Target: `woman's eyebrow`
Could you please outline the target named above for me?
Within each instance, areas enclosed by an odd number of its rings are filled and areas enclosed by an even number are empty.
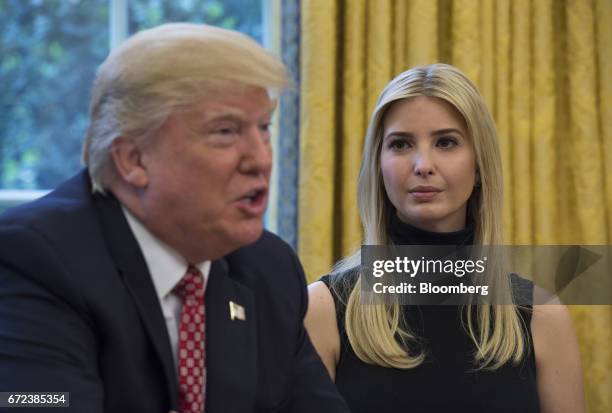
[[[409,132],[399,131],[392,131],[385,135],[384,139],[387,139],[391,137],[398,137],[413,138],[414,136],[413,134]]]
[[[437,130],[431,133],[435,136],[451,133],[457,133],[463,137],[464,137],[464,133],[460,130],[456,128],[445,128],[443,129]]]
[[[431,136],[437,136],[452,133],[458,133],[461,137],[465,137],[463,132],[459,129],[455,128],[446,128],[437,130],[431,132]],[[384,136],[385,140],[392,137],[396,137],[413,138],[414,134],[410,132],[400,131],[391,131]]]

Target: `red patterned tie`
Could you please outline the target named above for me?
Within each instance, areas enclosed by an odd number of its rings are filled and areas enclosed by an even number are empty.
[[[198,269],[190,265],[186,274],[174,289],[183,299],[183,304],[179,327],[179,358],[179,391],[180,413],[204,413],[205,385],[205,322],[204,289],[203,277]]]

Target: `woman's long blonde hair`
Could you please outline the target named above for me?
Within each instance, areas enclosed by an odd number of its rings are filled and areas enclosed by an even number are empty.
[[[371,117],[366,137],[358,183],[358,202],[364,233],[364,245],[389,245],[393,243],[387,229],[388,216],[395,211],[386,194],[381,172],[380,158],[383,134],[383,122],[386,112],[394,102],[419,96],[437,97],[448,102],[463,116],[467,126],[480,176],[480,188],[474,190],[468,202],[468,219],[475,223],[474,245],[499,245],[503,244],[502,225],[502,203],[503,185],[500,153],[493,119],[478,90],[466,76],[453,66],[441,63],[413,68],[402,73],[392,80],[381,93]],[[356,355],[364,362],[381,366],[407,369],[418,366],[425,358],[424,351],[408,352],[409,344],[418,344],[418,338],[412,333],[403,318],[399,303],[361,305],[361,275],[346,300],[345,322],[347,334]],[[508,362],[518,363],[527,352],[521,319],[514,305],[485,304],[477,306],[467,305],[463,307],[464,326],[475,345],[474,361],[477,368],[496,369]],[[361,257],[359,251],[336,264],[332,286],[337,291],[345,290],[350,280],[342,274],[348,274],[360,266]],[[497,268],[489,268],[489,276],[495,274],[492,290],[497,291],[499,302],[511,303],[510,283],[500,260],[496,260]]]

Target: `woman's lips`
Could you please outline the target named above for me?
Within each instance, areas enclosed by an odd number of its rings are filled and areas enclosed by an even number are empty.
[[[436,197],[441,191],[436,189],[423,189],[417,188],[417,189],[410,191],[409,192],[412,197],[417,200],[430,200]]]
[[[414,191],[409,194],[414,198],[418,200],[423,200],[423,201],[427,200],[432,199],[441,192],[439,191]]]

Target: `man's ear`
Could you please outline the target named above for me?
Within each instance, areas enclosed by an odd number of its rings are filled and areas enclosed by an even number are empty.
[[[131,139],[122,136],[117,138],[112,142],[111,149],[111,154],[117,173],[122,180],[135,187],[144,188],[148,183],[148,175],[146,170],[143,165],[142,160],[143,154],[141,148]]]

